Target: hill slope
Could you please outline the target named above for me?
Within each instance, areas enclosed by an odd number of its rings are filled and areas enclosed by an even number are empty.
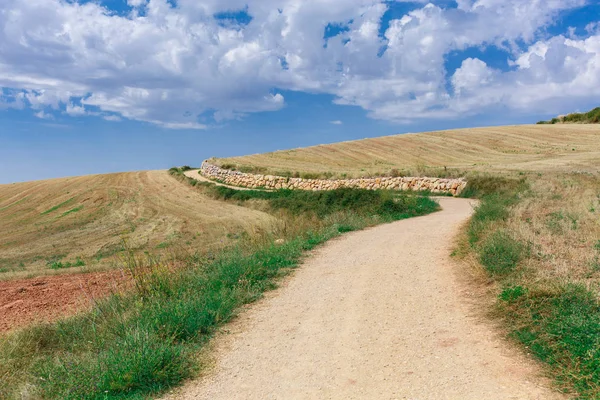
[[[4,185],[0,185],[0,278],[24,276],[42,271],[49,273],[56,269],[64,270],[70,264],[76,264],[79,257],[89,267],[105,267],[114,261],[113,255],[120,251],[122,238],[127,237],[131,247],[159,253],[182,247],[187,251],[203,250],[227,242],[227,233],[238,233],[270,219],[267,214],[211,199],[173,178],[165,171],[138,172],[87,176]]]
[[[477,169],[494,170],[550,170],[587,168],[600,166],[600,125],[525,125],[451,130],[413,134],[406,134],[317,146],[271,153],[221,159],[215,161],[222,166],[234,165],[241,169],[256,170],[277,174],[304,173],[328,173],[334,176],[345,174],[352,176],[389,173],[393,168],[409,174],[431,174],[445,166],[465,170]]]

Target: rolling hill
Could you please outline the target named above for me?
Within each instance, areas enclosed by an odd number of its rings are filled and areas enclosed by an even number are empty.
[[[210,199],[191,187],[176,180],[165,171],[147,171],[101,175],[96,175],[0,185],[0,279],[23,277],[34,274],[97,269],[111,266],[122,249],[122,239],[126,238],[130,247],[155,254],[169,254],[179,251],[191,253],[221,246],[228,241],[228,235],[243,232],[272,218],[264,213]]]
[[[312,174],[327,176],[360,176],[389,174],[394,168],[405,174],[427,175],[438,174],[446,167],[464,170],[511,171],[562,170],[600,168],[600,125],[572,125],[526,125],[462,129],[412,134],[405,134],[280,151],[276,152],[214,160],[217,164],[242,170],[266,172],[277,175]]]

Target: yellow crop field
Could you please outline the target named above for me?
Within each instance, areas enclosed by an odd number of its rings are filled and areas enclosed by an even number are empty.
[[[272,219],[264,213],[211,199],[171,176],[165,171],[147,171],[67,178],[12,184],[0,185],[0,279],[24,277],[42,273],[46,274],[105,268],[114,263],[125,238],[131,248],[156,254],[170,254],[176,251],[191,253],[221,246],[228,242],[228,236],[250,230]]]
[[[488,171],[517,170],[533,171],[540,170],[576,170],[580,168],[600,168],[600,125],[578,124],[562,124],[558,125],[529,125],[474,128],[399,135],[345,142],[276,152],[215,160],[220,165],[235,165],[239,167],[249,167],[275,174],[304,173],[327,173],[333,176],[356,176],[386,174],[395,169],[408,173],[426,175],[431,169],[439,170],[445,167],[463,170],[484,170]]]

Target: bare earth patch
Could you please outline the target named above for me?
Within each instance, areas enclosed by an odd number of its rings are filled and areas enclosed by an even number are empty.
[[[262,301],[252,306],[214,340],[214,369],[200,380],[170,395],[171,399],[508,399],[558,399],[563,397],[551,391],[540,377],[536,366],[503,341],[492,327],[482,323],[465,294],[465,287],[458,277],[458,267],[449,257],[457,230],[471,215],[472,207],[470,200],[445,198],[440,201],[444,211],[427,216],[402,221],[347,235],[322,247],[279,289],[271,293]]]
[[[0,333],[24,326],[34,322],[51,321],[91,307],[94,300],[104,296],[124,286],[127,279],[118,271],[97,273],[59,275],[7,281],[0,281]]]

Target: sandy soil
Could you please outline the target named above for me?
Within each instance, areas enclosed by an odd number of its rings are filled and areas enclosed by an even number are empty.
[[[214,367],[201,379],[170,395],[170,399],[544,399],[563,398],[546,387],[548,383],[540,378],[536,365],[501,339],[492,327],[484,323],[470,301],[458,273],[460,267],[450,260],[452,241],[460,226],[470,215],[472,208],[468,199],[441,199],[443,211],[429,216],[406,220],[347,235],[320,248],[296,273],[262,301],[253,305],[214,340]]]
[[[0,281],[0,333],[41,321],[51,321],[91,307],[94,301],[116,290],[121,290],[127,286],[128,279],[122,275],[121,271],[113,271],[99,273],[77,274],[38,277],[33,279],[27,279],[7,281]]]

